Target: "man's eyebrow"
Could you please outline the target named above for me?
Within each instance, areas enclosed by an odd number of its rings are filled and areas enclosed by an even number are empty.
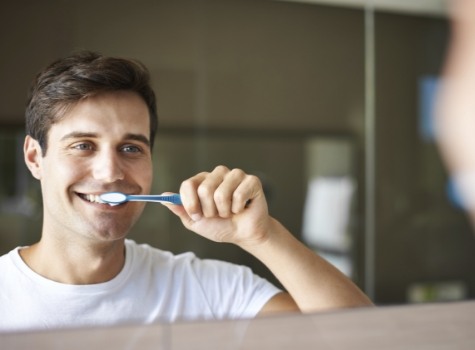
[[[86,132],[72,132],[65,135],[61,138],[61,141],[77,138],[96,138],[97,136],[97,134],[96,133]]]
[[[124,138],[126,140],[133,140],[138,141],[148,146],[150,146],[150,142],[148,138],[145,136],[141,134],[136,134],[128,133],[130,134],[126,134]]]

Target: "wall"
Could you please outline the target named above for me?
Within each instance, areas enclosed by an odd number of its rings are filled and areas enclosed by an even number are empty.
[[[22,123],[24,91],[32,74],[52,59],[78,49],[90,49],[113,55],[124,55],[140,59],[151,69],[159,95],[159,109],[162,126],[191,126],[206,123],[207,127],[222,127],[294,129],[353,130],[361,117],[352,111],[361,112],[363,78],[362,19],[358,11],[315,7],[266,1],[196,1],[192,0],[166,1],[141,0],[137,1],[92,1],[74,2],[48,0],[42,7],[32,0],[27,8],[23,3],[10,2],[2,13],[2,63],[0,67],[0,76],[3,82],[0,98],[0,121],[11,123]]]

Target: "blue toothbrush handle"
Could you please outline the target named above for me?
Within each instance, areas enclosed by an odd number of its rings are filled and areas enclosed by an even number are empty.
[[[171,203],[177,205],[182,205],[181,196],[178,194],[173,194],[169,195],[129,195],[128,198],[129,201],[139,201],[158,202],[166,202]]]

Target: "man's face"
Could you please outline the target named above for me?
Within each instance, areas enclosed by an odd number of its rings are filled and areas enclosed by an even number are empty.
[[[144,207],[144,203],[130,202],[115,206],[91,202],[89,196],[111,191],[118,191],[130,194],[140,194],[149,193],[152,180],[152,167],[149,134],[149,112],[143,100],[136,93],[122,92],[104,93],[81,101],[66,113],[65,117],[50,127],[47,142],[48,148],[45,156],[39,155],[33,158],[34,152],[40,153],[38,142],[30,140],[31,146],[25,146],[26,157],[28,160],[28,149],[36,148],[29,157],[36,160],[31,173],[41,181],[44,211],[43,235],[52,235],[62,239],[68,237],[75,239],[86,238],[90,240],[109,241],[123,238],[139,217]]]

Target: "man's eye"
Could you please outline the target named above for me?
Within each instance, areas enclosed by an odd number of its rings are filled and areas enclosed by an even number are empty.
[[[133,145],[127,145],[122,147],[122,151],[128,153],[137,153],[141,152],[141,148]]]
[[[88,150],[92,150],[92,145],[88,143],[80,143],[73,146],[73,148],[77,150],[82,150],[86,151]]]

